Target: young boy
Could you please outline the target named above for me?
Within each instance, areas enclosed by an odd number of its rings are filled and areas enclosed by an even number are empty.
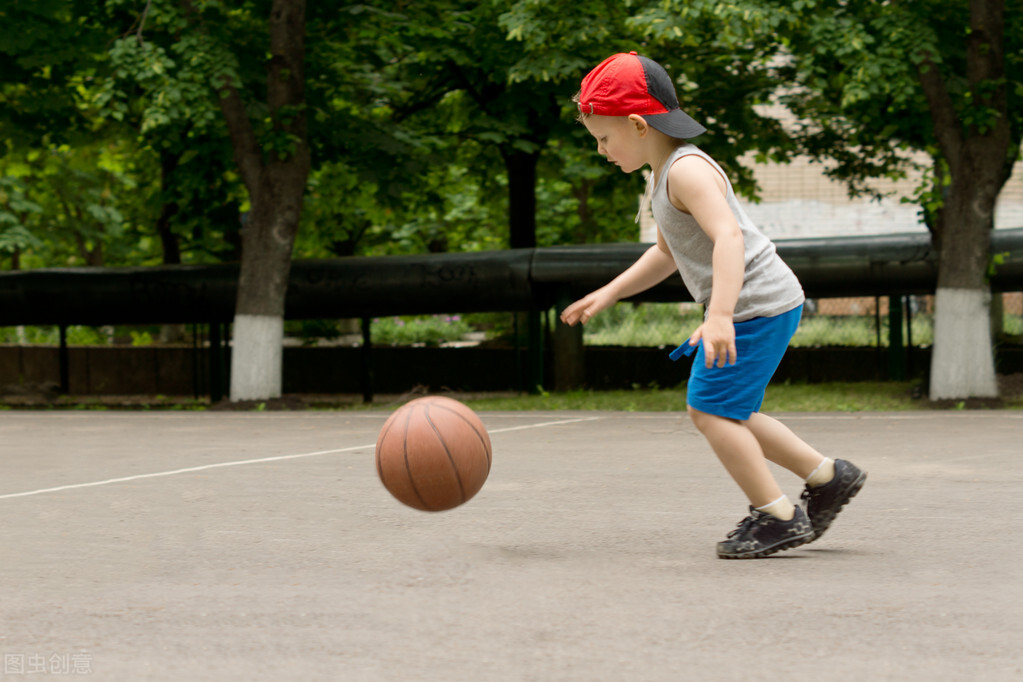
[[[718,556],[727,559],[759,558],[813,541],[826,531],[837,513],[861,488],[867,475],[848,461],[827,459],[776,420],[759,412],[766,388],[800,321],[804,294],[796,277],[778,256],[773,243],[757,230],[743,211],[724,172],[706,153],[685,141],[706,131],[680,109],[673,83],[661,65],[634,52],[609,57],[586,75],[577,98],[581,121],[597,141],[597,151],[628,174],[648,165],[653,170],[651,207],[658,227],[657,243],[614,280],[565,308],[560,317],[568,325],[583,323],[618,301],[642,292],[679,271],[694,300],[705,305],[705,320],[672,356],[696,354],[687,387],[687,413],[750,502],[750,514],[717,547]],[[806,513],[783,494],[767,465],[769,460],[805,479]]]

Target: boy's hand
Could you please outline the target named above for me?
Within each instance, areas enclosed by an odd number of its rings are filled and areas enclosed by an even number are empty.
[[[717,360],[717,367],[724,367],[725,363],[734,365],[737,360],[734,325],[731,319],[723,316],[711,316],[689,337],[689,345],[694,346],[702,340],[704,349],[706,367],[711,368]]]
[[[561,321],[567,325],[572,326],[579,322],[586,323],[596,314],[617,302],[616,298],[606,292],[604,287],[589,294],[566,307],[560,316]]]

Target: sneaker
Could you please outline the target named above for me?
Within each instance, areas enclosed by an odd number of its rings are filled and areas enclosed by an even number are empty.
[[[751,514],[738,524],[737,528],[728,534],[728,539],[717,544],[718,557],[724,559],[749,559],[765,557],[774,553],[810,542],[814,537],[813,527],[801,508],[796,507],[793,519],[785,521],[750,507]]]
[[[849,462],[841,459],[835,459],[835,477],[827,483],[816,487],[806,486],[800,498],[805,504],[807,514],[813,527],[814,541],[826,531],[846,503],[859,492],[865,481],[867,474]]]

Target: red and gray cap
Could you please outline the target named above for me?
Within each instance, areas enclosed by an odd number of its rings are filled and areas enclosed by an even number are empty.
[[[681,110],[672,80],[663,67],[651,59],[630,52],[612,55],[599,64],[583,79],[579,96],[579,110],[583,113],[606,116],[627,116],[633,114],[641,115],[652,127],[673,138],[688,139],[706,132],[705,128]]]

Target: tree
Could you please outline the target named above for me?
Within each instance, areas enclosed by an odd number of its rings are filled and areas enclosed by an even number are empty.
[[[0,9],[0,127],[9,143],[25,148],[44,140],[59,144],[73,138],[87,122],[80,112],[78,90],[83,74],[92,73],[103,59],[104,27],[93,11],[95,4],[82,0],[35,0],[31,2],[6,2]]]
[[[304,0],[280,0],[247,2],[228,7],[218,2],[148,2],[135,21],[136,32],[127,34],[112,47],[115,60],[149,97],[144,117],[153,128],[175,123],[180,129],[191,116],[201,124],[209,123],[209,107],[203,106],[203,92],[214,94],[229,137],[238,174],[248,193],[249,206],[241,236],[241,262],[233,330],[231,397],[232,401],[279,397],[281,393],[284,304],[293,250],[311,161],[308,140],[305,64],[306,9]],[[183,151],[164,148],[161,165],[166,176],[180,161]],[[171,78],[168,71],[179,63],[186,65]],[[110,8],[123,4],[122,0],[108,0]],[[145,40],[155,32],[163,41]]]
[[[26,251],[43,251],[61,255],[61,236],[73,238],[85,261],[103,256],[99,243],[89,238],[108,228],[120,228],[120,219],[112,205],[110,186],[102,197],[106,170],[95,166],[102,151],[94,141],[94,125],[81,110],[80,88],[85,74],[92,73],[102,59],[103,29],[87,3],[71,0],[40,0],[36,2],[6,3],[0,10],[0,131],[4,140],[0,173],[0,250],[9,254],[12,269],[21,269]],[[82,155],[68,145],[90,146]]]
[[[456,145],[477,145],[472,170],[475,175],[503,176],[508,231],[507,244],[514,249],[536,246],[536,190],[540,160],[550,140],[566,133],[571,121],[564,118],[564,106],[571,94],[556,73],[565,67],[563,53],[547,55],[550,77],[535,77],[525,70],[514,73],[515,66],[528,57],[530,42],[508,38],[519,29],[518,19],[510,17],[507,3],[494,1],[439,0],[431,3],[409,3],[397,14],[394,30],[403,39],[394,49],[394,60],[386,72],[406,87],[389,93],[387,99],[395,125],[423,139],[444,140],[446,155],[435,154],[437,162],[449,164],[452,142]],[[571,63],[582,63],[582,57],[574,56]]]
[[[41,245],[41,240],[32,232],[31,219],[42,212],[42,207],[28,198],[25,184],[21,179],[4,174],[0,179],[0,253],[8,255],[10,259],[11,270],[21,270],[21,253],[26,248]]]
[[[54,266],[95,266],[152,263],[153,250],[142,236],[140,226],[149,231],[147,204],[153,196],[146,179],[153,170],[150,158],[135,146],[131,137],[109,136],[98,130],[92,140],[71,145],[48,145],[41,148],[11,149],[0,160],[0,249],[10,252],[12,269]]]
[[[863,1],[801,0],[790,7],[785,30],[790,59],[780,70],[784,79],[796,85],[785,98],[796,113],[813,124],[800,136],[803,147],[812,155],[837,161],[830,174],[849,182],[853,192],[868,191],[866,179],[882,175],[898,176],[913,166],[911,150],[928,154],[931,184],[918,198],[938,256],[938,279],[930,396],[935,399],[997,396],[990,328],[988,272],[995,202],[1019,155],[1023,125],[1023,28],[1017,23],[1006,23],[1006,0],[974,0],[879,3]],[[1009,0],[1009,17],[1023,9],[1018,0]]]
[[[778,86],[773,63],[781,48],[775,34],[780,22],[775,4],[753,0],[727,4],[712,0],[668,0],[660,2],[613,2],[606,0],[537,3],[524,0],[513,4],[500,18],[511,39],[524,43],[509,71],[510,80],[537,87],[556,87],[564,121],[573,121],[576,113],[569,100],[587,71],[613,52],[636,50],[664,65],[674,78],[681,106],[710,129],[697,142],[728,169],[738,192],[754,197],[757,191],[751,169],[738,162],[741,156],[754,151],[760,159],[787,160],[791,141],[779,122],[758,112],[756,105],[766,103]],[[556,130],[560,142],[568,140],[592,150],[592,142],[581,127],[574,123],[570,129]]]
[[[233,401],[279,397],[282,390],[282,357],[284,305],[294,244],[311,160],[307,140],[305,88],[305,0],[273,0],[269,15],[269,57],[266,68],[266,113],[270,123],[263,139],[259,139],[239,90],[240,82],[226,73],[216,85],[242,179],[249,193],[251,208],[242,235],[242,254],[234,322],[230,396]]]
[[[209,84],[211,69],[207,61],[188,54],[192,44],[167,30],[168,14],[154,16],[119,18],[119,2],[113,1],[107,4],[112,23],[134,21],[138,28],[111,42],[107,71],[94,87],[85,90],[88,106],[96,117],[119,123],[126,133],[135,136],[142,151],[153,156],[156,174],[150,217],[160,242],[163,264],[179,264],[190,251],[202,260],[205,255],[219,256],[221,260],[237,260],[240,255],[238,225],[240,212],[238,194],[245,190],[231,179],[231,148],[224,121]]]

